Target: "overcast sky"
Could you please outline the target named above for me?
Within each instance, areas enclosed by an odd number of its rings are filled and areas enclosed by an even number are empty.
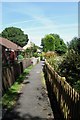
[[[43,3],[39,2],[38,3],[34,2],[20,2],[6,2],[2,3],[2,28],[0,28],[0,32],[1,31],[7,27],[13,26],[16,27],[21,28],[24,32],[24,33],[28,34],[30,41],[34,42],[35,44],[40,45],[41,43],[41,38],[45,36],[46,34],[53,33],[59,34],[62,39],[66,42],[71,40],[73,37],[78,36],[78,3],[76,2],[42,2]]]

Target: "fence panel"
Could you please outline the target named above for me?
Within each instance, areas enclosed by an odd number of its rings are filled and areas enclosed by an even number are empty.
[[[26,59],[22,60],[17,63],[10,66],[10,65],[6,67],[3,67],[2,70],[2,89],[3,95],[7,90],[7,89],[11,87],[11,86],[22,72],[23,72],[23,70],[32,64],[31,61],[31,59]]]
[[[62,77],[57,74],[54,69],[50,66],[48,62],[46,60],[44,70],[45,75],[45,79],[48,84],[50,84],[50,87],[53,89],[49,89],[55,94],[57,102],[58,102],[58,106],[59,105],[62,112],[64,116],[64,119],[67,120],[80,120],[80,97],[79,93],[76,92],[66,81],[65,77]]]

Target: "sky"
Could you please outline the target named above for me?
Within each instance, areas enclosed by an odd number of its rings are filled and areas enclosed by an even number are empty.
[[[73,38],[78,36],[78,3],[76,2],[3,2],[2,5],[2,26],[0,28],[0,32],[6,28],[7,27],[12,27],[12,26],[20,28],[24,31],[25,34],[28,34],[29,40],[35,43],[35,44],[40,46],[41,42],[41,39],[47,34],[53,33],[55,34],[59,34],[62,39],[63,39],[65,43],[71,41],[72,39]]]

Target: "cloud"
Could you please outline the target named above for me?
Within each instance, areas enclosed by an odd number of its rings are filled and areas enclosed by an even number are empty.
[[[70,22],[69,20],[69,23],[66,23],[65,20],[70,18],[71,21],[73,17],[74,19],[75,17],[75,13],[70,14],[72,15],[64,14],[63,17],[61,13],[59,16],[56,15],[49,17],[45,14],[44,9],[40,8],[38,4],[38,7],[36,4],[32,4],[32,3],[26,6],[25,2],[24,4],[25,4],[23,8],[21,9],[20,5],[18,8],[16,4],[15,6],[15,9],[12,9],[10,8],[11,11],[9,12],[14,12],[15,14],[15,15],[19,13],[20,14],[26,18],[27,18],[27,20],[19,21],[20,22],[15,22],[8,24],[4,25],[7,26],[11,25],[9,26],[15,25],[17,27],[21,28],[25,33],[29,35],[29,39],[38,44],[40,44],[41,38],[44,37],[45,34],[54,33],[60,34],[61,37],[64,38],[65,41],[69,41],[72,37],[74,37],[75,34],[77,34],[77,30],[78,26],[77,24],[73,22],[74,23],[69,24]],[[64,22],[63,23],[59,21],[63,19]],[[29,16],[29,18],[26,17]],[[49,16],[49,13],[48,14]]]
[[[41,27],[32,29],[23,29],[24,32],[25,30],[25,34],[26,32],[29,36],[29,39],[38,45],[42,44],[41,43],[41,38],[42,38],[47,34],[54,33],[55,34],[59,34],[61,38],[65,41],[65,43],[70,41],[70,39],[71,41],[73,37],[77,36],[78,31],[77,30],[77,24],[66,24],[68,25],[63,24],[59,26],[55,26],[55,28],[54,30],[52,26]]]
[[[60,16],[62,15],[58,16],[48,17],[45,15],[43,8],[42,10],[39,6],[33,6],[35,5],[31,3],[29,6],[28,4],[26,8],[25,5],[23,9],[22,9],[19,7],[16,9],[11,10],[18,14],[19,13],[30,16],[32,19],[28,20],[21,21],[17,22],[9,23],[11,24],[7,24],[4,26],[13,26],[11,25],[23,26],[25,22],[25,27],[24,27],[27,31],[30,30],[28,31],[40,30],[45,29],[43,30],[47,29],[51,29],[49,28],[54,29],[62,28],[65,29],[72,27],[76,27],[76,25],[74,24],[57,24],[57,22],[55,22],[55,21],[65,17],[69,17],[70,16],[71,17],[75,14]],[[36,25],[36,22],[38,22],[38,25]],[[32,24],[35,23],[35,25]],[[38,13],[39,11],[39,15]],[[33,9],[30,9],[31,8]]]
[[[28,20],[24,21],[15,22],[7,24],[5,24],[9,26],[10,25],[17,25],[23,23],[31,22],[34,21],[33,18],[32,20]]]
[[[27,8],[25,5],[23,9],[18,8],[13,10],[12,11],[18,14],[18,13],[21,14],[26,15],[24,16],[29,16],[33,19],[30,20],[22,21],[14,23],[9,24],[9,25],[13,24],[12,25],[14,24],[17,25],[22,23],[23,25],[23,23],[36,22],[36,21],[41,24],[43,25],[41,26],[53,25],[54,24],[54,20],[53,22],[50,18],[46,17],[46,16],[43,9],[42,9],[38,6],[33,5],[35,4],[31,4],[28,6],[27,4]],[[31,8],[33,9],[30,9]],[[27,11],[27,12],[26,13],[26,11]],[[38,11],[38,12],[37,13],[37,11]]]
[[[33,31],[40,30],[43,29],[41,30],[46,29],[58,29],[62,28],[64,32],[64,29],[75,29],[76,28],[77,29],[78,28],[78,24],[74,23],[75,24],[66,24],[54,25],[49,25],[38,27],[27,28],[23,29],[27,31]]]

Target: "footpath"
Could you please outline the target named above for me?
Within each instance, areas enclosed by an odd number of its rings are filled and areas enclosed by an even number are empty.
[[[40,62],[36,65],[35,65],[29,74],[30,75],[27,75],[23,83],[23,87],[20,93],[20,97],[15,106],[14,109],[6,113],[4,118],[2,119],[5,120],[54,120],[53,112],[52,111],[48,97],[46,90],[46,87],[43,80],[42,72],[42,68],[43,62]]]

